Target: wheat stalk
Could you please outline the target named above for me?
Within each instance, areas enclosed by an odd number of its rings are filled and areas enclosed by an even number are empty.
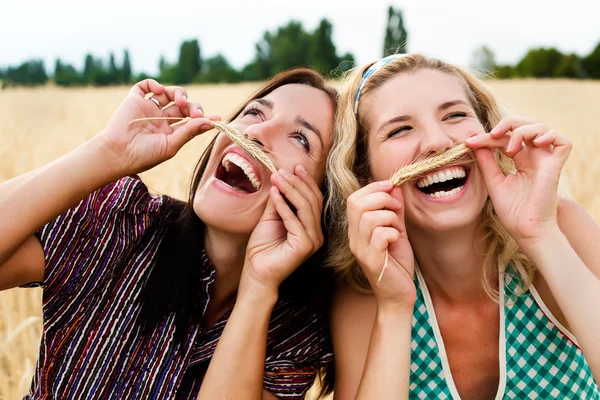
[[[266,149],[258,144],[254,141],[247,138],[247,136],[240,133],[229,125],[221,122],[213,122],[213,125],[221,132],[225,134],[255,161],[266,167],[273,173],[277,173],[277,168],[271,157],[266,153]]]
[[[391,180],[394,186],[399,186],[406,182],[417,178],[427,173],[442,167],[459,159],[473,150],[462,143],[440,154],[414,162],[408,165],[401,167],[392,175]]]
[[[247,136],[239,132],[226,123],[213,121],[213,125],[221,132],[227,135],[230,139],[256,162],[268,168],[273,173],[277,173],[277,167],[271,157],[267,154],[267,150],[263,147],[259,145],[254,141],[247,138]],[[157,120],[179,120],[179,121],[169,125],[172,127],[178,126],[191,120],[190,116],[183,118],[179,117],[149,117],[147,118],[140,118],[132,120],[129,124],[140,121]]]

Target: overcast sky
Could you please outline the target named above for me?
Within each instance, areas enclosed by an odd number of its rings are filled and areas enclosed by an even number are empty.
[[[35,0],[3,0],[0,27],[0,66],[15,65],[29,58],[44,58],[48,72],[52,73],[57,56],[81,69],[85,53],[106,59],[112,50],[121,63],[123,49],[129,49],[134,71],[156,73],[160,55],[165,55],[170,62],[176,59],[180,43],[185,39],[198,38],[204,58],[221,51],[235,67],[241,67],[253,58],[254,46],[266,30],[272,30],[293,18],[301,21],[306,29],[313,30],[321,18],[327,17],[334,26],[334,40],[339,53],[352,52],[360,64],[381,57],[387,8],[390,4],[404,11],[405,25],[409,33],[408,50],[439,57],[447,61],[467,66],[474,48],[486,43],[495,53],[497,62],[515,64],[530,47],[553,46],[564,52],[573,52],[584,55],[590,52],[600,40],[600,3],[596,0],[473,0],[419,1],[355,0],[163,0],[103,0],[99,1]]]

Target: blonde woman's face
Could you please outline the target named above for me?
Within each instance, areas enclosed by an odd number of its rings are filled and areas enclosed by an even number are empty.
[[[398,168],[444,151],[462,142],[469,137],[484,132],[484,128],[477,118],[461,83],[455,76],[438,71],[425,69],[416,72],[397,75],[370,93],[359,109],[368,129],[368,155],[370,163],[371,181],[388,180]],[[475,163],[467,162],[473,158],[466,158],[464,163],[436,170],[415,181],[405,183],[402,187],[405,203],[407,227],[441,231],[456,229],[477,221],[488,196],[483,179]]]

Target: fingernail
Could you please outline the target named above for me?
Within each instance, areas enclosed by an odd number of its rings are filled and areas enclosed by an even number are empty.
[[[288,171],[284,169],[280,169],[281,174],[287,177],[290,177],[291,175],[292,174]]]
[[[299,165],[299,169],[300,171],[303,175],[307,175],[308,173],[308,171],[301,165]]]
[[[465,142],[469,143],[473,143],[477,141],[478,139],[478,137],[476,136],[472,136],[465,140]]]
[[[203,116],[204,116],[203,110],[199,107],[198,108],[198,112]]]
[[[391,186],[391,180],[386,180],[384,181],[380,181],[379,184],[384,187],[388,187]]]
[[[182,98],[187,101],[187,99],[186,95],[182,95]]]

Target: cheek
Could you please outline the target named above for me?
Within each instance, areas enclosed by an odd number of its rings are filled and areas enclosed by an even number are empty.
[[[379,181],[389,179],[396,170],[401,167],[409,164],[413,158],[414,151],[411,151],[411,145],[408,143],[403,143],[399,140],[394,142],[390,141],[384,143],[376,148],[371,148],[369,151],[369,169],[372,180]]]

